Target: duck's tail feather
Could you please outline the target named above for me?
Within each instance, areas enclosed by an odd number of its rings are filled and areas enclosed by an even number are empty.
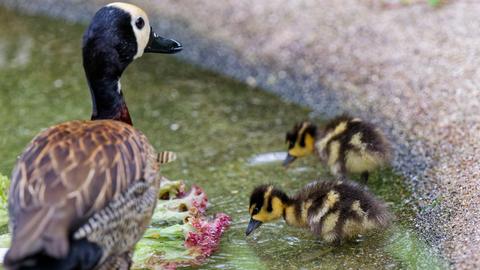
[[[175,152],[167,151],[161,151],[163,152],[159,152],[157,156],[157,162],[160,164],[164,164],[172,162],[176,160],[177,158],[177,156]]]

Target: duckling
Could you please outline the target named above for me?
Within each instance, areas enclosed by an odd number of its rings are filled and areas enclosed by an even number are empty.
[[[309,229],[313,234],[318,236],[327,242],[338,244],[344,239],[348,239],[372,230],[386,228],[390,224],[392,217],[384,204],[372,194],[352,181],[315,181],[308,184],[293,197],[289,197],[286,193],[272,185],[260,185],[253,190],[250,198],[249,211],[251,218],[246,231],[247,236],[264,223],[273,221],[283,217],[288,225]]]
[[[322,161],[328,165],[332,174],[338,177],[345,178],[347,173],[361,173],[361,182],[368,183],[369,173],[390,162],[390,145],[381,132],[372,124],[346,115],[342,115],[330,121],[320,130],[313,124],[309,122],[303,122],[295,125],[292,131],[287,133],[286,138],[288,145],[288,154],[282,165],[286,167],[297,158],[316,153]]]
[[[161,53],[175,53],[183,49],[179,42],[156,35],[150,26],[146,13],[134,5],[123,3],[112,3],[102,8],[96,13],[83,38],[83,63],[93,102],[91,121],[71,121],[53,126],[41,132],[30,143],[18,159],[12,173],[8,204],[12,239],[11,246],[3,261],[6,269],[129,269],[134,246],[143,234],[150,221],[155,206],[160,183],[159,166],[174,159],[174,154],[167,152],[157,154],[147,138],[138,130],[134,128],[123,96],[119,80],[123,72],[132,61],[146,52]]]

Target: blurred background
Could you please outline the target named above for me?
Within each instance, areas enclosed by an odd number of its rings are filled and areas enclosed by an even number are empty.
[[[207,193],[219,194],[216,200],[218,210],[236,212],[239,220],[229,238],[236,246],[245,246],[243,257],[227,250],[211,263],[211,267],[239,268],[231,258],[256,258],[270,268],[288,265],[278,257],[295,261],[317,246],[312,238],[307,248],[295,239],[283,238],[260,248],[252,242],[238,240],[246,223],[246,197],[252,185],[263,180],[273,181],[293,190],[315,177],[328,175],[312,162],[300,168],[316,166],[314,171],[282,172],[278,165],[253,169],[245,165],[247,159],[258,152],[284,150],[284,132],[297,121],[308,118],[321,122],[342,112],[348,112],[378,124],[393,142],[395,153],[394,168],[376,176],[373,189],[396,206],[397,215],[407,212],[408,224],[401,224],[413,230],[392,232],[385,240],[375,240],[369,249],[353,246],[329,256],[321,265],[332,268],[400,268],[425,263],[429,266],[443,264],[419,259],[398,259],[398,254],[413,247],[382,248],[399,236],[413,232],[425,248],[447,261],[446,265],[458,269],[476,269],[480,264],[480,184],[479,180],[480,94],[479,88],[480,2],[469,0],[446,1],[434,0],[337,0],[245,1],[153,0],[149,1],[129,1],[143,8],[158,33],[181,41],[185,49],[179,56],[143,59],[130,67],[122,81],[135,123],[160,147],[164,145],[188,153],[170,173],[177,177],[188,177],[207,184]],[[89,118],[90,100],[80,62],[80,40],[83,29],[97,9],[110,1],[49,0],[41,1],[1,0],[0,61],[0,124],[1,173],[8,175],[23,146],[43,127],[66,120]],[[288,266],[297,268],[303,265],[314,267],[323,253]],[[208,180],[214,177],[244,179],[233,183],[225,180],[215,188]],[[282,243],[293,246],[289,249],[265,252]],[[231,194],[231,202],[222,202],[225,194]],[[345,265],[334,264],[339,257],[346,261]],[[214,135],[222,141],[217,143],[210,140]],[[280,225],[283,232],[294,233]],[[381,242],[382,252],[376,249]],[[266,233],[274,233],[276,226]],[[151,68],[152,73],[141,72]],[[146,89],[143,93],[133,89]]]

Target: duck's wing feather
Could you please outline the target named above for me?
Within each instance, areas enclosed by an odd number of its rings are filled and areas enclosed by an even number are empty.
[[[74,121],[58,125],[41,132],[29,145],[20,157],[13,172],[9,200],[9,211],[13,236],[12,246],[6,259],[15,260],[43,251],[49,255],[58,258],[66,255],[69,249],[68,240],[72,233],[94,213],[105,207],[107,203],[127,190],[130,185],[136,181],[156,181],[158,168],[157,157],[145,136],[131,126],[117,121],[101,120],[97,121]]]

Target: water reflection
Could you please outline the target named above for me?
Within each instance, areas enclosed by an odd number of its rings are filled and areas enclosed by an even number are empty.
[[[267,153],[259,154],[255,155],[248,160],[248,164],[251,165],[258,165],[266,163],[279,162],[283,161],[286,158],[287,154],[286,152],[271,152]]]

